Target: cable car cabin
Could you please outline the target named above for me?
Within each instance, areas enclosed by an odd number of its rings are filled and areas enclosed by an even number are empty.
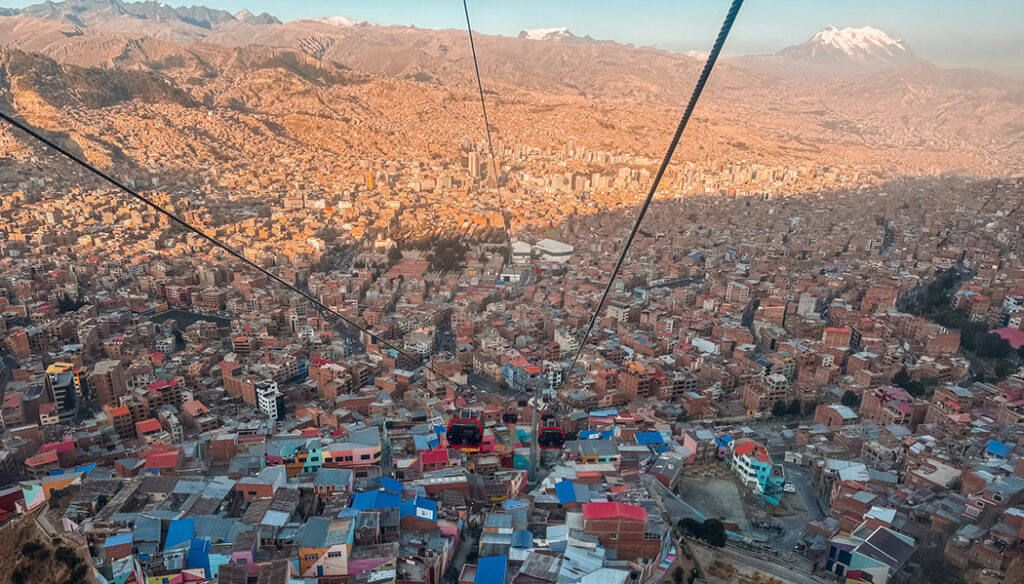
[[[563,449],[565,441],[565,434],[563,429],[557,422],[557,420],[553,414],[547,413],[542,416],[538,433],[537,444],[542,449]]]
[[[459,449],[478,449],[482,443],[483,437],[483,429],[481,421],[471,411],[464,410],[450,420],[446,432],[446,436],[449,446]]]
[[[506,409],[502,414],[501,419],[504,424],[517,424],[519,417],[518,411],[511,409]]]

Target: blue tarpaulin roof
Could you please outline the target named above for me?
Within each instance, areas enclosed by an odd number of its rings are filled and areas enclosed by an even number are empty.
[[[663,438],[660,432],[636,432],[635,436],[637,443],[641,445],[650,444],[660,444],[664,442]]]
[[[209,556],[210,544],[209,540],[202,540],[196,539],[191,541],[187,559],[187,566],[190,568],[202,568],[207,571],[210,566],[210,560]]]
[[[133,539],[133,533],[124,533],[111,536],[106,538],[104,545],[104,547],[108,547],[132,543]]]
[[[518,508],[528,507],[527,503],[513,499],[507,499],[502,503],[502,507],[506,510],[510,510]]]
[[[502,555],[479,558],[474,584],[504,584],[507,566],[507,556]]]
[[[533,538],[532,533],[528,530],[523,529],[523,530],[514,531],[512,539],[512,547],[521,548],[530,548],[533,544]]]
[[[190,541],[193,537],[194,523],[194,518],[185,518],[171,521],[167,533],[164,550],[170,549]]]
[[[995,456],[1002,457],[1006,457],[1011,451],[1013,449],[1009,446],[997,440],[991,440],[987,443],[986,452]]]
[[[571,480],[564,480],[555,484],[555,489],[559,504],[564,504],[575,501],[575,490]]]
[[[600,410],[591,412],[590,415],[592,417],[602,417],[617,416],[618,412],[617,409],[606,409],[604,410]]]
[[[416,497],[400,503],[400,515],[402,518],[412,516],[431,521],[437,521],[437,502],[424,497]]]
[[[416,447],[417,451],[425,451],[432,450],[439,442],[435,435],[429,438],[427,436],[418,434],[413,435],[415,447]]]
[[[363,511],[375,509],[398,507],[400,503],[400,498],[398,494],[392,493],[385,491],[370,491],[354,494],[351,507],[358,510]]]
[[[399,494],[402,492],[402,483],[394,478],[388,477],[381,477],[374,480],[372,484],[378,485],[384,491],[392,493]]]

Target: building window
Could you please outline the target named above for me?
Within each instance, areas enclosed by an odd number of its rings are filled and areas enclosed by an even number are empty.
[[[332,552],[328,552],[327,557],[332,558],[342,557],[342,552],[338,551],[330,551]]]
[[[305,557],[306,560],[317,560],[319,557],[319,555],[314,553],[315,554],[306,554]]]
[[[372,457],[368,454],[365,454],[361,455],[361,460],[368,460]]]
[[[610,538],[613,540],[617,540],[618,536],[616,535],[618,534],[613,532],[613,533],[610,534]]]

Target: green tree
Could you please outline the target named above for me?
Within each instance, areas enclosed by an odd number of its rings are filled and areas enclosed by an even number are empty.
[[[79,555],[75,552],[73,548],[66,546],[59,546],[55,552],[55,558],[66,565],[69,569],[74,570],[78,565],[83,563],[83,561]]]
[[[921,382],[916,380],[912,380],[903,388],[914,397],[919,397],[925,394],[926,390],[926,386]]]
[[[907,389],[907,384],[911,383],[911,379],[905,368],[903,368],[893,376],[892,381],[893,385],[906,389]]]
[[[721,548],[726,546],[727,537],[724,525],[719,519],[707,519],[702,525],[703,537],[710,545]]]
[[[787,406],[784,400],[778,400],[772,405],[771,412],[772,416],[777,418],[784,416],[787,412]]]
[[[855,407],[859,405],[859,397],[854,391],[846,390],[842,396],[841,400],[841,404],[850,407]]]
[[[801,403],[799,399],[793,399],[790,403],[787,409],[787,415],[795,417],[800,415],[802,410]]]
[[[24,556],[37,561],[49,558],[50,552],[49,548],[37,541],[30,541],[23,544],[21,548],[21,551]]]
[[[401,250],[397,246],[390,249],[387,254],[388,260],[393,264],[399,262],[403,256]]]
[[[1011,374],[1015,372],[1016,368],[1014,364],[1002,358],[1001,360],[997,361],[994,368],[994,374],[996,379],[1000,380],[1004,379]]]
[[[696,531],[697,533],[701,527],[700,522],[695,519],[689,517],[685,517],[678,522],[677,528],[686,535],[695,536]]]

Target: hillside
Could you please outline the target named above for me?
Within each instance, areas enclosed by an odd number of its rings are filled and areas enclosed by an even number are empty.
[[[30,513],[13,520],[0,527],[0,573],[5,575],[3,581],[15,584],[81,584],[94,582],[88,562],[88,554],[82,549],[76,549],[73,543],[60,539],[52,540],[38,525],[34,519],[36,513]]]

